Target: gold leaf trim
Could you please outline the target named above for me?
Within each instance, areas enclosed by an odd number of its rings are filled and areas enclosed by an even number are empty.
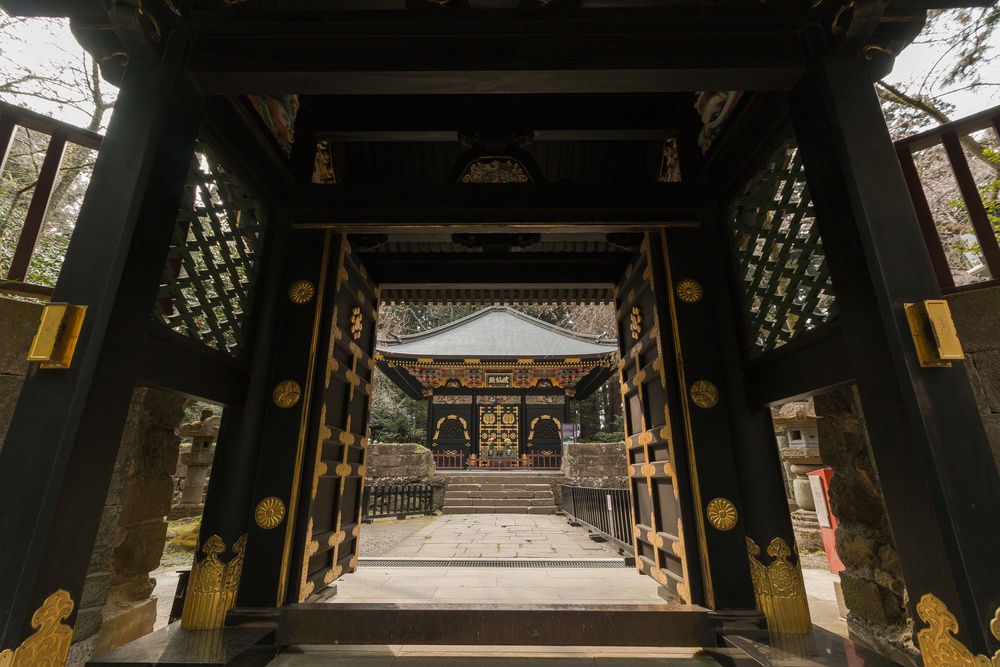
[[[60,589],[50,595],[32,615],[31,626],[37,630],[18,647],[0,652],[0,667],[34,667],[40,665],[62,666],[66,664],[73,634],[73,628],[62,623],[72,614],[74,603],[68,591]]]

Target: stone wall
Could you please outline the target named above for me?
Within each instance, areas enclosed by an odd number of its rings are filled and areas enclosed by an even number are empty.
[[[155,599],[149,599],[154,585],[148,573],[158,567],[164,546],[166,527],[165,519],[171,500],[179,439],[173,432],[182,419],[184,399],[162,391],[135,389],[94,549],[88,575],[78,608],[72,647],[67,666],[81,665],[93,654],[100,654],[151,631],[156,613]],[[0,298],[0,397],[0,444],[4,440],[28,367],[26,356],[40,319],[42,305]]]
[[[563,471],[570,485],[588,487],[615,489],[628,487],[628,468],[626,447],[624,441],[615,443],[576,443],[567,445],[563,461]]]
[[[1000,469],[1000,287],[950,294],[948,298],[959,337],[966,355],[965,365],[997,464]]]
[[[871,454],[869,439],[856,389],[852,386],[815,397],[814,402],[818,422],[820,451],[823,462],[834,470],[830,488],[831,510],[839,522],[835,535],[837,552],[846,569],[840,573],[843,596],[849,612],[847,621],[851,638],[904,665],[922,665],[912,640],[912,624],[905,607],[906,593],[883,499],[883,494]]]
[[[74,645],[68,665],[82,664],[91,654],[99,655],[150,632],[156,619],[156,598],[150,598],[155,582],[148,574],[158,568],[164,547],[167,525],[165,520],[170,508],[174,483],[172,476],[175,470],[180,439],[174,432],[183,417],[184,398],[170,393],[151,389],[137,388],[133,395],[111,484],[81,603],[74,634]]]
[[[413,443],[378,443],[369,445],[366,457],[366,484],[376,486],[415,483],[431,484],[434,488],[433,497],[434,509],[442,509],[444,500],[444,479],[437,475],[431,450],[422,445]]]

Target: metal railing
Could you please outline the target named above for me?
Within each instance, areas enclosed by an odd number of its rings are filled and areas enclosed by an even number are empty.
[[[419,514],[433,514],[433,487],[426,484],[406,484],[402,485],[372,486],[365,487],[363,491],[362,504],[363,509],[362,516],[363,520],[392,516],[400,517]]]
[[[987,205],[977,184],[962,144],[972,133],[991,128],[1000,136],[1000,106],[983,112],[927,130],[895,142],[896,151],[930,257],[942,291],[948,293],[1000,285],[1000,246],[997,239],[998,231],[992,226]],[[988,273],[989,279],[957,286],[914,157],[917,153],[941,146],[943,149],[962,200],[961,205],[967,214],[975,235],[983,267],[973,267]]]
[[[531,469],[536,470],[557,470],[561,469],[562,463],[562,453],[543,453],[533,452],[528,455]]]
[[[23,220],[14,222],[20,226],[20,230],[16,235],[16,245],[6,275],[0,276],[0,291],[44,299],[51,298],[53,288],[49,286],[32,284],[27,281],[32,258],[42,234],[43,226],[62,166],[62,162],[68,146],[75,145],[95,151],[99,149],[102,142],[102,136],[88,130],[76,127],[0,101],[0,174],[4,170],[19,127],[49,137],[48,144],[34,183],[30,187],[32,194]]]
[[[562,485],[562,509],[565,514],[592,528],[630,553],[633,549],[632,501],[629,489],[607,489]]]
[[[435,467],[439,470],[449,470],[464,469],[465,465],[465,456],[463,452],[456,452],[456,453],[432,451]]]

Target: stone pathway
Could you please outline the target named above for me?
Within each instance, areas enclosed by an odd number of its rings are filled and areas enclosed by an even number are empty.
[[[656,582],[623,565],[623,558],[612,544],[593,542],[584,528],[569,526],[564,516],[505,514],[475,514],[471,515],[448,515],[440,517],[384,552],[383,557],[411,560],[406,567],[374,566],[361,559],[357,571],[338,580],[338,593],[328,601],[335,603],[377,602],[382,603],[416,602],[504,602],[527,601],[543,603],[662,603]],[[490,567],[447,566],[441,567],[420,566],[420,560],[465,559],[582,560],[612,567]],[[362,528],[362,543],[367,526]]]
[[[569,526],[565,518],[551,515],[472,514],[444,515],[383,553],[385,556],[427,558],[558,558],[565,559],[621,557],[617,548],[610,544],[591,541],[585,529]],[[362,527],[362,543],[366,527]]]

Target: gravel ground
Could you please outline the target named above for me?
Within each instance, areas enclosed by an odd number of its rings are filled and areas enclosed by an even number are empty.
[[[384,555],[398,543],[427,526],[439,517],[433,516],[412,516],[404,519],[389,518],[377,519],[371,524],[366,524],[362,526],[359,545],[359,557],[374,557]]]

